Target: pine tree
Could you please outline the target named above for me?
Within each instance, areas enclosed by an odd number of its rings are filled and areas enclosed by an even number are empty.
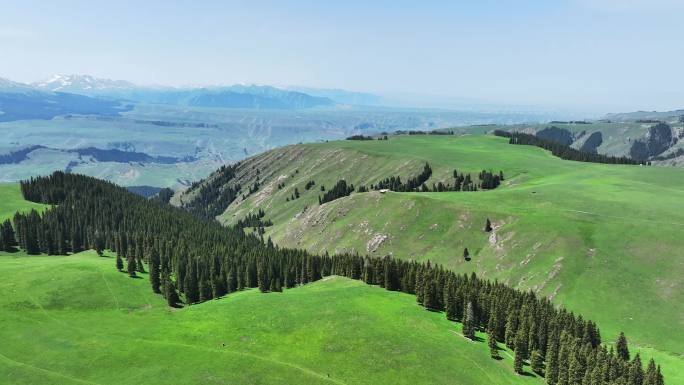
[[[495,359],[499,359],[500,358],[499,354],[499,350],[497,344],[496,338],[494,334],[495,334],[492,330],[488,330],[488,346],[490,350],[490,356]]]
[[[435,283],[432,276],[425,272],[424,274],[423,272],[422,289],[423,298],[422,302],[424,307],[429,310],[438,310],[438,302],[436,296],[436,292]]]
[[[545,378],[548,384],[553,385],[557,383],[558,379],[558,348],[559,350],[557,337],[552,336],[547,349],[546,359],[546,363]]]
[[[468,301],[466,307],[463,323],[463,336],[469,339],[474,340],[475,336],[476,323],[474,311],[472,301]]]
[[[656,365],[652,357],[649,361],[647,369],[644,375],[643,385],[657,385],[658,383],[658,374],[657,370]]]
[[[458,309],[458,305],[455,293],[454,284],[452,279],[450,278],[447,283],[444,293],[445,298],[444,300],[445,306],[445,310],[446,318],[453,321],[457,320]]]
[[[0,227],[0,238],[2,241],[0,245],[0,249],[1,249],[7,252],[11,252],[17,244],[14,230],[10,220],[6,219]]]
[[[524,358],[528,355],[527,348],[527,339],[524,333],[517,333],[515,341],[515,348],[514,369],[516,373],[521,374],[523,373]]]
[[[158,257],[155,250],[151,250],[149,257],[149,266],[150,270],[149,275],[151,285],[154,292],[159,294],[162,291],[160,290],[161,282],[159,264]]]
[[[492,230],[492,228],[491,223],[489,217],[488,219],[487,217],[486,222],[484,229],[485,232],[491,232]]]
[[[530,360],[530,365],[532,370],[539,375],[543,375],[543,357],[541,353],[541,351],[535,349],[532,352]]]
[[[116,261],[116,267],[118,271],[123,271],[124,266],[123,261],[119,254],[117,252]]]
[[[134,256],[129,256],[127,262],[127,272],[130,277],[137,277],[136,273],[137,265],[136,260]]]
[[[139,258],[138,257],[137,262],[136,270],[141,273],[145,273],[146,272],[144,266],[143,262],[141,258]]]
[[[101,234],[98,230],[96,230],[93,237],[93,248],[100,257],[103,257],[104,241]]]
[[[162,275],[162,280],[163,294],[167,301],[168,306],[172,307],[176,307],[180,300],[177,292],[175,286],[169,276],[168,272],[165,271]]]
[[[630,385],[632,384],[637,385],[643,385],[644,375],[642,364],[639,353],[637,353],[634,358],[634,360],[630,363],[628,373],[628,381]]]
[[[198,302],[200,297],[199,287],[197,277],[196,271],[194,266],[195,264],[191,261],[189,261],[186,271],[185,279],[183,283],[185,296],[186,296],[186,303],[191,304]]]
[[[657,380],[656,384],[659,385],[664,385],[664,379],[662,374],[661,371],[660,365],[658,365],[657,370]]]
[[[464,260],[469,261],[471,260],[468,248],[466,248],[468,247],[464,248],[463,255]]]
[[[576,343],[569,355],[568,382],[571,384],[581,384],[585,373],[585,363],[579,345]]]
[[[630,355],[628,347],[628,343],[626,338],[623,332],[621,332],[616,343],[616,352],[619,358],[620,358],[624,361],[629,361],[630,359]]]

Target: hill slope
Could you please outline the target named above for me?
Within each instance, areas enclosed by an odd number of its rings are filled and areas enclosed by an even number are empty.
[[[499,137],[410,136],[393,138],[388,141],[347,141],[285,147],[248,159],[239,166],[237,176],[230,184],[253,185],[258,168],[261,187],[257,192],[233,202],[219,219],[230,224],[261,208],[275,224],[265,232],[281,245],[304,247],[317,252],[351,250],[378,255],[391,254],[397,257],[436,261],[460,272],[475,271],[486,277],[499,279],[519,288],[529,288],[598,321],[606,335],[615,335],[623,329],[641,347],[654,347],[678,357],[683,353],[684,337],[673,331],[684,329],[684,289],[680,278],[684,272],[684,262],[677,254],[684,246],[680,233],[684,225],[684,213],[677,209],[684,198],[684,170],[670,168],[608,165],[563,161],[538,148],[510,145]],[[356,185],[373,183],[392,175],[410,176],[418,174],[427,160],[435,171],[428,183],[450,180],[454,168],[474,174],[483,169],[503,170],[507,180],[497,190],[483,192],[407,193],[358,193],[318,206],[319,185],[330,187],[341,177]],[[481,230],[487,217],[494,223],[495,231],[488,235]],[[462,257],[463,247],[469,247],[473,260],[467,263]],[[302,196],[287,202],[296,187]],[[191,190],[182,200],[190,201],[197,190]],[[317,185],[306,191],[305,184],[312,179]]]
[[[232,384],[280,383],[303,384],[413,384],[417,383],[502,384],[542,384],[537,377],[512,375],[510,352],[505,352],[503,361],[490,360],[485,342],[472,343],[460,336],[443,314],[427,312],[417,305],[413,296],[388,291],[343,278],[335,277],[278,294],[262,294],[255,290],[245,291],[217,300],[176,310],[167,308],[162,297],[153,294],[146,279],[131,279],[115,270],[112,256],[100,258],[92,251],[66,257],[34,257],[0,254],[0,275],[7,277],[0,286],[0,337],[3,341],[0,351],[0,377],[14,384],[50,383],[55,384],[165,384],[173,377],[173,383]]]

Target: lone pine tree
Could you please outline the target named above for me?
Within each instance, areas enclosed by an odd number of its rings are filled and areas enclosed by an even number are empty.
[[[488,219],[487,217],[486,222],[484,229],[485,232],[491,232],[492,230],[492,228],[491,223],[489,217]]]
[[[464,248],[463,255],[464,260],[469,261],[470,261],[470,254],[468,248]]]

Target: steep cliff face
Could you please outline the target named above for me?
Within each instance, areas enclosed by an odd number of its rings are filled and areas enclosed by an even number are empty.
[[[659,123],[649,128],[646,138],[634,141],[630,150],[630,156],[637,160],[647,160],[662,153],[671,147],[676,142],[673,136],[671,127],[665,123]]]

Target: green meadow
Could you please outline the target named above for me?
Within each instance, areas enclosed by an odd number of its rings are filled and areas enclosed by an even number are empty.
[[[4,184],[0,183],[0,221],[4,221],[7,219],[11,219],[17,211],[25,212],[34,209],[41,211],[47,207],[46,205],[30,202],[23,199],[19,184]]]
[[[246,160],[247,170],[259,168],[262,188],[245,200],[237,199],[219,219],[229,224],[260,207],[274,223],[266,232],[278,244],[305,248],[318,252],[348,251],[434,261],[460,272],[472,272],[553,298],[555,302],[598,322],[605,341],[613,341],[619,332],[624,330],[635,349],[673,364],[664,366],[666,377],[674,383],[684,382],[684,280],[684,259],[680,256],[684,246],[684,210],[678,209],[684,201],[684,170],[677,168],[594,164],[561,160],[536,147],[509,145],[505,139],[489,136],[403,136],[384,141],[344,141],[284,147]],[[504,172],[506,179],[497,190],[474,192],[414,193],[360,193],[319,206],[320,185],[331,186],[340,178],[357,185],[374,183],[385,177],[400,175],[403,179],[418,174],[426,161],[435,170],[428,184],[439,181],[450,182],[454,168],[475,175],[482,169]],[[486,218],[491,218],[496,230],[490,235],[482,231]],[[241,175],[240,183],[247,185],[257,177],[253,173]],[[468,263],[461,257],[466,246],[474,258]],[[304,184],[313,179],[317,185],[305,191]],[[302,197],[288,201],[296,187]]]
[[[261,294],[256,290],[243,291],[220,299],[179,309],[168,308],[162,297],[152,293],[147,277],[132,279],[114,269],[114,259],[108,252],[103,258],[89,251],[69,256],[30,256],[0,253],[0,341],[0,382],[10,384],[367,384],[482,384],[484,378],[488,384],[542,384],[543,380],[532,375],[519,376],[512,373],[512,352],[502,351],[503,360],[492,360],[485,342],[471,342],[460,335],[458,324],[447,321],[443,314],[426,311],[416,304],[413,296],[385,290],[341,277],[330,277],[312,284],[278,293]]]

